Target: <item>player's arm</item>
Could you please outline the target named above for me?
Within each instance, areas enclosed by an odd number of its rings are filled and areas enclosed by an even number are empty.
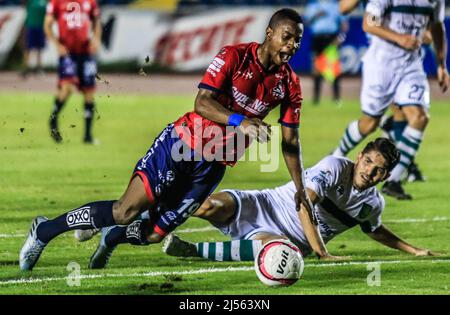
[[[92,24],[93,22],[93,36],[91,41],[90,46],[91,53],[95,54],[98,50],[100,48],[102,32],[102,27],[101,20],[99,16],[95,16],[97,17],[93,17]]]
[[[218,92],[206,89],[200,88],[195,100],[195,107],[194,109],[197,114],[207,119],[223,125],[232,125],[240,128],[243,133],[253,139],[256,138],[261,142],[267,141],[270,137],[270,126],[257,118],[253,118],[249,119],[242,115],[230,111],[217,101],[218,96]]]
[[[349,257],[343,257],[333,256],[329,254],[325,244],[320,234],[318,225],[310,221],[310,215],[307,209],[302,204],[300,210],[298,214],[304,232],[310,246],[320,259],[335,260],[345,259]],[[306,188],[307,194],[313,205],[319,202],[319,198],[313,190]]]
[[[354,10],[357,6],[359,4],[359,0],[340,0],[339,3],[339,9],[341,14],[348,14]]]
[[[382,225],[376,229],[372,232],[366,234],[376,241],[388,247],[399,250],[417,256],[435,256],[435,253],[427,249],[422,249],[411,245],[401,239],[383,225]]]
[[[413,35],[405,34],[401,34],[394,31],[389,28],[382,25],[380,18],[370,13],[365,13],[363,20],[363,30],[368,33],[379,37],[386,40],[394,43],[407,50],[414,50],[420,47],[422,40]]]
[[[285,162],[291,177],[296,187],[297,191],[295,195],[296,209],[298,212],[300,209],[300,205],[303,205],[309,217],[309,221],[313,224],[317,224],[317,223],[313,214],[313,207],[304,186],[304,182],[302,156],[298,128],[294,128],[281,125],[282,133],[282,151]]]
[[[446,91],[450,83],[449,75],[446,64],[447,52],[447,43],[445,25],[441,22],[431,24],[431,36],[433,40],[434,49],[437,63],[437,76],[440,87],[443,93]]]
[[[51,14],[47,14],[45,17],[44,24],[44,31],[46,36],[49,41],[53,43],[56,47],[58,52],[58,55],[61,56],[67,55],[67,50],[64,45],[61,44],[59,40],[55,35],[53,31],[53,25],[55,21],[55,17]]]

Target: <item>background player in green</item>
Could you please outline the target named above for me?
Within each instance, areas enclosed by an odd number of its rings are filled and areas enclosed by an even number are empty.
[[[43,27],[46,11],[47,0],[24,0],[26,7],[25,33],[24,62],[22,74],[25,78],[30,72],[36,72],[41,70],[42,63],[41,54],[42,51],[45,47],[45,36]]]

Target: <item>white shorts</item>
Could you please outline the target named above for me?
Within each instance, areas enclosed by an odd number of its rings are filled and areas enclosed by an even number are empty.
[[[299,247],[303,255],[308,255],[311,251],[308,242],[303,234],[299,220],[295,221],[289,215],[288,210],[278,206],[265,191],[253,190],[242,191],[238,190],[223,190],[231,195],[237,204],[235,216],[229,224],[225,226],[217,226],[225,235],[229,235],[233,240],[242,239],[252,239],[257,233],[267,233],[287,237],[295,244]]]
[[[377,63],[363,62],[363,79],[361,93],[361,104],[363,113],[373,117],[378,117],[382,116],[390,104],[394,103],[399,106],[422,106],[428,112],[430,105],[430,90],[426,75],[421,63],[416,62],[401,71],[394,71],[387,65],[383,66]]]

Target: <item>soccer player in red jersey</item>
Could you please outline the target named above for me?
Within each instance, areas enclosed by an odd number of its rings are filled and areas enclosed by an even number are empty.
[[[50,117],[50,130],[52,138],[58,143],[63,141],[58,126],[58,115],[71,94],[73,85],[76,85],[83,94],[84,100],[85,133],[84,140],[85,143],[93,143],[92,131],[92,127],[94,112],[94,107],[95,79],[97,71],[95,56],[100,46],[102,28],[99,16],[100,12],[96,0],[50,0],[47,7],[47,13],[44,24],[44,27],[47,38],[56,46],[59,56],[58,73],[59,78],[57,94],[54,103],[54,108]],[[59,35],[57,38],[53,32],[53,24],[57,22]],[[91,28],[94,36],[90,37]]]
[[[302,20],[296,11],[291,9],[281,9],[273,15],[266,30],[266,38],[262,44],[252,43],[224,47],[213,60],[200,83],[194,110],[166,127],[136,166],[127,189],[119,200],[92,202],[68,212],[52,220],[39,216],[34,220],[28,237],[20,253],[20,269],[31,270],[49,241],[64,232],[71,230],[103,229],[100,245],[91,259],[90,268],[103,268],[116,244],[123,243],[142,245],[160,242],[166,235],[187,220],[214,190],[222,179],[227,165],[233,165],[243,152],[233,147],[233,143],[241,136],[246,140],[243,146],[248,146],[251,139],[264,141],[270,133],[270,127],[261,120],[272,110],[280,104],[280,123],[282,127],[282,149],[285,161],[297,190],[295,200],[298,211],[302,202],[311,216],[309,224],[313,224],[310,202],[304,190],[300,145],[298,131],[300,109],[302,99],[299,79],[287,63],[298,49],[303,32]],[[138,215],[149,209],[150,218],[135,220]],[[214,149],[206,150],[213,141]]]

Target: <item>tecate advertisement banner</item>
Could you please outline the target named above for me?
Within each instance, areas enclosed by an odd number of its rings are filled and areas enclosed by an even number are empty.
[[[102,47],[98,56],[99,64],[106,64],[126,62],[135,62],[142,65],[153,63],[181,72],[204,71],[221,48],[226,45],[253,41],[260,42],[264,40],[266,26],[273,12],[273,8],[256,8],[216,9],[184,17],[172,18],[169,14],[155,11],[133,9],[122,7],[102,7],[102,22],[103,26]],[[349,30],[345,41],[339,48],[342,72],[350,74],[358,74],[361,68],[361,59],[368,46],[367,36],[362,29],[362,17],[352,15],[349,19]],[[20,8],[7,8],[0,9],[0,66],[4,61],[18,39],[25,17],[25,11]],[[290,62],[295,71],[303,73],[312,72],[311,33],[306,26],[300,49]],[[422,47],[425,70],[428,74],[435,74],[436,68],[431,46]],[[43,55],[43,63],[47,66],[57,66],[57,49],[48,42]],[[450,41],[450,18],[446,18],[447,37]],[[450,53],[446,62],[450,66]]]

